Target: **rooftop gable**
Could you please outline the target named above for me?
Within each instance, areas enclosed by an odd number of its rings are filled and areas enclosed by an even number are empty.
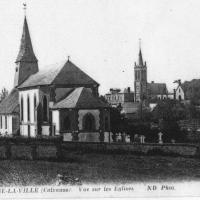
[[[39,71],[38,73],[32,75],[17,88],[24,88],[38,86],[55,84],[56,85],[90,85],[94,84],[95,85],[100,85],[70,61],[69,60],[66,62],[58,63],[54,65],[51,66],[51,69]]]

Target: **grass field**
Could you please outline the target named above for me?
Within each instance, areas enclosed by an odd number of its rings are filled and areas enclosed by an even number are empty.
[[[68,158],[65,162],[32,161],[16,160],[4,160],[0,161],[0,186],[21,185],[50,185],[55,184],[57,174],[67,174],[73,177],[81,178],[80,179],[82,183],[123,183],[151,181],[161,181],[200,180],[200,160],[192,158],[172,157],[150,156],[122,155],[113,155],[93,154],[69,153]]]

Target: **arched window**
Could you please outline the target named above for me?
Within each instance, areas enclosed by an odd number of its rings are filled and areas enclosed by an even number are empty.
[[[34,93],[34,122],[36,119],[36,108],[37,102],[36,95]]]
[[[5,116],[5,129],[7,129],[7,116]]]
[[[85,131],[91,131],[95,130],[95,120],[93,115],[89,113],[88,113],[84,116],[83,121],[83,125],[85,126],[83,126]]]
[[[23,96],[21,96],[21,121],[25,120],[24,119],[24,109]]]
[[[27,100],[27,118],[29,122],[30,120],[30,99],[28,95]]]
[[[63,121],[63,130],[70,130],[71,128],[71,122],[69,116],[66,116]]]
[[[47,113],[47,104],[48,106],[47,102],[47,98],[45,95],[43,98],[43,121],[47,121],[48,120]]]
[[[108,131],[109,129],[109,122],[108,117],[105,117],[105,131]]]

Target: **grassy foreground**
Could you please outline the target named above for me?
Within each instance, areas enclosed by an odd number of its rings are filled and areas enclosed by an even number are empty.
[[[113,155],[93,154],[69,153],[68,158],[65,162],[32,161],[16,160],[6,160],[0,161],[0,186],[21,185],[19,186],[32,185],[50,185],[55,184],[57,174],[66,174],[80,179],[82,183],[120,183],[140,182],[147,181],[163,181],[200,180],[200,160],[192,158],[172,157],[150,156],[122,155]]]

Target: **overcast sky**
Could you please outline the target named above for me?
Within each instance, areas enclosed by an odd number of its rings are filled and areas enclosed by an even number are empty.
[[[69,54],[73,62],[98,82],[100,83],[100,93],[104,95],[111,87],[115,87],[123,88],[129,86],[133,89],[134,83],[134,63],[138,58],[138,39],[142,38],[142,46],[143,58],[147,61],[148,73],[148,81],[162,82],[166,82],[169,88],[173,88],[172,82],[176,79],[189,80],[200,77],[200,0],[83,0],[27,0],[27,18],[34,51],[39,61],[39,68],[41,69],[50,64],[66,60]],[[21,0],[7,0],[5,1],[0,1],[0,25],[1,29],[0,34],[0,88],[5,87],[10,90],[13,86],[15,65],[15,61],[19,48],[22,30],[24,14]]]

